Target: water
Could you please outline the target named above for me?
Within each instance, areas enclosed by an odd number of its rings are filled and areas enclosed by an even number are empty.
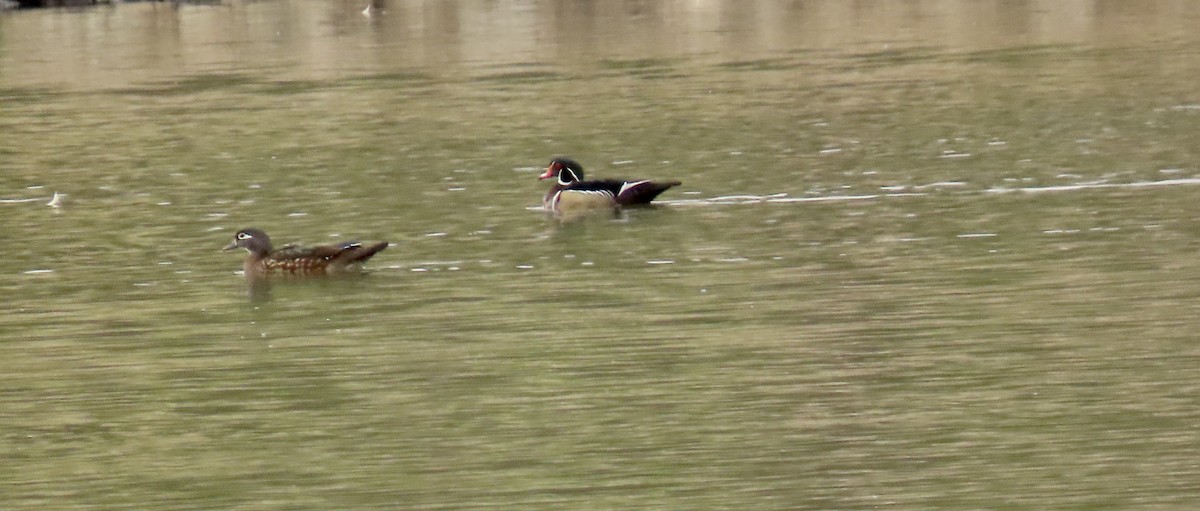
[[[364,3],[266,1],[206,5],[141,4],[0,13],[0,195],[6,244],[0,322],[0,502],[11,509],[859,509],[1190,509],[1200,496],[1196,226],[1200,57],[1196,2],[727,2],[389,2],[364,16]],[[247,225],[263,228],[281,243],[390,239],[364,278],[275,286],[267,302],[248,301],[238,256],[218,250]],[[536,210],[545,185],[534,179],[552,155],[575,156],[593,176],[681,179],[657,208],[561,224]],[[54,192],[66,193],[60,208],[44,206]]]

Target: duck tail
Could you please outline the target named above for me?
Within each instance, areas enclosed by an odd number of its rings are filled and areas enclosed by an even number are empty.
[[[362,244],[356,243],[352,246],[347,246],[346,249],[338,259],[344,263],[361,263],[365,262],[379,252],[385,249],[389,246],[389,242],[385,241],[372,244]]]

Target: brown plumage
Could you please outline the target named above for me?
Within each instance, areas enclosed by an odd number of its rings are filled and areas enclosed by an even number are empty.
[[[262,230],[251,228],[247,228],[236,233],[232,243],[223,250],[245,249],[249,254],[243,264],[246,277],[252,279],[269,277],[274,275],[291,276],[314,276],[355,271],[360,270],[363,264],[374,255],[388,246],[386,241],[370,244],[356,242],[310,247],[287,245],[277,250],[273,249],[270,239]]]

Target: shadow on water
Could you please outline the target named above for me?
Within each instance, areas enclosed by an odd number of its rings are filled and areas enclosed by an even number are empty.
[[[288,278],[263,278],[247,279],[244,284],[245,293],[251,304],[264,305],[279,298],[294,305],[297,301],[303,304],[314,302],[345,300],[350,300],[362,290],[373,288],[366,279],[377,278],[388,279],[387,274],[372,276],[372,270],[364,270],[353,274]]]
[[[249,279],[246,283],[247,295],[251,303],[256,304],[261,304],[269,302],[273,299],[272,290],[275,284],[267,279]]]

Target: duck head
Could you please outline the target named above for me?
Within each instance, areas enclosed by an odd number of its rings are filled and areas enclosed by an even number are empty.
[[[565,186],[580,181],[584,178],[583,167],[578,163],[571,159],[563,157],[557,157],[552,159],[544,173],[539,176],[539,180],[557,178],[559,184]]]
[[[223,249],[227,251],[241,248],[245,249],[252,254],[264,255],[270,252],[272,247],[269,237],[261,230],[254,228],[249,228],[238,231],[234,236],[234,241]]]

